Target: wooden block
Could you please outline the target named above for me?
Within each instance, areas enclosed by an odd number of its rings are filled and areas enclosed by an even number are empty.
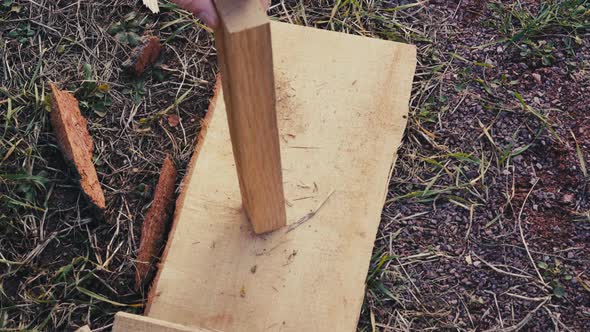
[[[200,328],[191,328],[182,325],[160,320],[138,315],[135,315],[123,312],[118,312],[115,316],[115,320],[113,326],[112,332],[214,332],[212,331]]]
[[[175,184],[177,175],[177,171],[169,155],[166,155],[160,173],[159,179],[156,187],[152,204],[145,217],[142,227],[142,232],[136,265],[136,288],[140,289],[144,280],[148,274],[151,263],[160,250],[164,239],[164,234],[167,224],[170,219],[173,208]]]
[[[101,211],[105,209],[105,198],[92,160],[93,156],[93,141],[87,129],[87,124],[86,120],[82,115],[79,108],[77,99],[69,92],[59,90],[55,84],[50,84],[52,109],[50,116],[51,123],[56,136],[58,145],[63,153],[65,158],[76,170],[79,176],[80,185],[85,195],[93,205]]]
[[[286,224],[286,217],[279,142],[277,125],[275,87],[273,72],[273,62],[269,21],[258,0],[215,0],[215,5],[220,17],[221,25],[215,32],[215,37],[225,99],[228,123],[244,208],[255,232],[260,234],[278,229]]]
[[[201,138],[180,199],[161,266],[149,296],[146,311],[147,316],[187,325],[231,331],[355,331],[364,295],[365,282],[396,151],[404,133],[413,76],[416,63],[416,52],[413,46],[273,22],[271,26],[277,89],[277,110],[282,148],[288,227],[262,236],[254,235],[242,210],[239,189],[226,121],[226,105],[218,92],[209,111],[204,126],[207,135]]]

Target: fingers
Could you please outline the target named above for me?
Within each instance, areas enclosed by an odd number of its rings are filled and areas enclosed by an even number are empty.
[[[219,23],[219,19],[215,8],[212,0],[172,0],[178,5],[186,10],[191,12],[200,19],[207,25],[212,28],[216,28]],[[268,10],[271,0],[259,0],[264,10]],[[243,0],[233,0],[236,1],[245,1]]]
[[[271,0],[260,0],[260,2],[262,6],[262,7],[265,11],[269,8],[271,4]]]
[[[217,28],[219,19],[214,6],[212,0],[172,0],[186,10],[191,12],[200,19],[207,25],[212,28]]]

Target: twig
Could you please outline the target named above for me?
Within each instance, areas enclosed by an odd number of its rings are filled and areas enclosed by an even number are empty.
[[[511,293],[505,293],[505,295],[506,295],[517,298],[530,301],[545,301],[550,299],[551,297],[552,296],[536,297],[529,297],[517,294]]]
[[[334,192],[333,188],[328,194],[325,199],[321,202],[320,202],[316,208],[305,215],[296,222],[290,225],[289,226],[286,232],[287,233],[288,233],[292,231],[306,222],[315,216],[317,213],[323,206],[328,200]]]
[[[530,279],[533,277],[531,276],[530,276],[519,274],[514,273],[500,269],[483,259],[474,253],[473,254],[473,255],[493,270],[499,273],[505,274],[510,276],[522,278],[526,279]]]
[[[507,332],[518,331],[524,327],[531,319],[536,312],[542,307],[546,304],[545,303],[550,299],[546,299],[530,312],[518,323],[512,326],[506,328],[498,329],[494,328],[489,330],[484,331],[487,332],[495,331],[499,332]]]
[[[498,315],[501,327],[504,328],[504,323],[502,317],[500,308],[498,303],[496,294],[494,292],[487,290],[485,290],[483,291],[492,295],[494,299],[494,301]]]
[[[567,331],[572,332],[574,331],[567,326],[560,320],[558,315],[553,313],[549,308],[545,307],[544,308],[548,313],[552,320],[558,324],[555,324],[560,326]],[[557,327],[556,325],[556,329],[557,331]]]
[[[398,265],[402,270],[405,275],[406,275],[407,279],[410,283],[415,289],[418,294],[420,294],[420,290],[415,284],[410,276],[407,272],[406,270],[401,263],[397,257],[396,259],[397,261],[399,265]],[[415,299],[420,303],[421,303],[417,298]]]
[[[469,208],[469,223],[467,231],[465,237],[466,245],[469,241],[469,236],[472,228],[474,216],[474,206],[476,206],[472,204]]]
[[[0,263],[5,264],[10,266],[11,265],[22,265],[25,263],[21,262],[13,261],[0,258]]]
[[[521,239],[525,248],[527,254],[543,286],[548,287],[538,269],[535,263],[529,250],[528,245],[525,239],[523,230],[522,225],[522,214],[527,201],[529,197],[539,180],[538,177],[533,184],[531,188],[525,197],[517,218],[519,231]]]

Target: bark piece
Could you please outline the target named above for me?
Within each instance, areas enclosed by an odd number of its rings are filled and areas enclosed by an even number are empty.
[[[154,36],[143,36],[139,45],[135,47],[131,53],[130,57],[123,63],[123,67],[128,68],[137,75],[141,75],[145,70],[149,66],[155,62],[159,55],[161,50],[161,46],[159,38]]]
[[[93,152],[93,141],[87,129],[87,121],[82,115],[79,108],[77,99],[73,95],[66,91],[59,90],[55,84],[50,84],[50,88],[52,93],[52,110],[50,114],[50,118],[53,129],[56,135],[58,144],[67,161],[73,165],[77,171],[81,188],[89,201],[101,211],[105,209],[105,198],[92,160]]]
[[[162,244],[166,227],[171,215],[173,211],[173,198],[177,173],[174,165],[168,154],[163,163],[160,173],[158,183],[155,190],[154,199],[150,208],[147,213],[142,226],[142,232],[136,267],[136,288],[140,289],[149,272],[151,262],[154,257],[156,257]]]

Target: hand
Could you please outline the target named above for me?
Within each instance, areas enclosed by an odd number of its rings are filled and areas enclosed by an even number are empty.
[[[212,0],[172,0],[186,10],[191,12],[200,19],[207,25],[212,28],[216,28],[219,23],[219,19],[215,8]],[[265,10],[269,8],[270,0],[259,0]],[[247,0],[232,0],[235,1],[249,1]]]

